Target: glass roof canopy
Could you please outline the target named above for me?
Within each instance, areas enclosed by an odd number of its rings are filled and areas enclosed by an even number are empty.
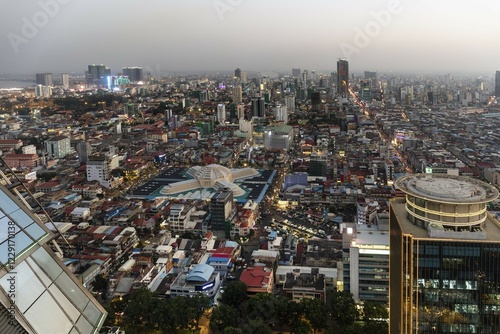
[[[106,311],[78,281],[57,257],[46,243],[52,238],[52,234],[34,214],[4,186],[0,184],[0,304],[6,309],[15,314],[15,322],[23,327],[28,333],[45,334],[94,334],[98,332],[106,317]],[[4,316],[0,315],[0,322],[10,321]]]

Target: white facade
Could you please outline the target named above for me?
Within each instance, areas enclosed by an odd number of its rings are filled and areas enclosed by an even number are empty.
[[[40,98],[49,98],[52,94],[52,87],[48,86],[38,85],[35,88],[35,97]]]
[[[49,158],[53,158],[58,159],[63,158],[72,153],[70,143],[70,139],[66,137],[56,137],[45,141],[45,148]]]
[[[26,145],[28,146],[23,146],[22,149],[22,154],[36,154],[36,147],[33,145]]]
[[[288,95],[286,96],[285,97],[285,104],[287,108],[288,112],[293,113],[295,112],[295,96],[293,95]]]
[[[279,105],[275,108],[276,121],[283,121],[285,124],[288,123],[288,111],[287,106]]]
[[[226,120],[226,114],[225,105],[223,104],[218,104],[217,107],[217,120],[220,124],[224,124]]]

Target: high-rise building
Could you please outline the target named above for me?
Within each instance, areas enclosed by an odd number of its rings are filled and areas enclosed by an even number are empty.
[[[286,95],[285,98],[285,104],[289,113],[294,113],[295,111],[295,95]]]
[[[92,64],[93,65],[88,65],[88,70],[86,73],[87,79],[87,83],[91,84],[100,85],[106,85],[107,80],[105,79],[112,74],[109,68],[102,64],[98,65]]]
[[[253,99],[252,100],[252,115],[256,117],[265,117],[265,102],[263,97],[257,97]]]
[[[375,79],[376,81],[377,77],[377,72],[367,71],[365,71],[364,74],[364,79],[366,80]]]
[[[241,79],[241,76],[242,72],[240,68],[237,68],[234,72],[234,77],[238,79]]]
[[[63,136],[58,136],[49,139],[45,141],[45,149],[49,156],[47,157],[57,159],[63,158],[72,153],[70,143],[70,138]]]
[[[288,111],[286,106],[282,105],[277,105],[275,109],[276,115],[276,120],[279,121],[283,121],[285,125],[286,124],[288,123]]]
[[[495,80],[495,96],[498,98],[500,98],[500,71],[496,71]]]
[[[68,89],[69,87],[70,82],[69,79],[69,74],[65,73],[61,74],[61,84],[64,89]]]
[[[242,101],[242,88],[240,85],[236,85],[238,86],[233,87],[232,92],[232,102],[235,103],[241,103]]]
[[[311,111],[314,112],[320,112],[321,101],[320,92],[312,92],[311,95]]]
[[[53,86],[53,74],[51,73],[37,73],[36,76],[36,81],[37,85],[48,86]]]
[[[339,59],[337,62],[337,93],[342,96],[347,97],[348,96],[349,78],[349,70],[348,61],[345,59]]]
[[[301,70],[299,69],[293,68],[292,71],[292,77],[297,78],[299,78],[301,74]]]
[[[219,231],[224,231],[229,235],[231,228],[231,222],[233,218],[236,213],[236,208],[233,202],[233,192],[229,189],[225,190],[222,190],[214,194],[211,198],[210,202],[210,206],[212,230]]]
[[[226,114],[225,105],[221,103],[217,105],[217,111],[216,116],[217,114],[217,120],[219,123],[220,124],[224,124],[226,120]]]
[[[91,153],[92,146],[87,142],[85,141],[81,141],[76,144],[76,150],[78,154],[79,162],[81,162],[86,163],[88,160],[88,158]]]
[[[71,334],[75,333],[86,334],[94,334],[99,332],[106,316],[106,311],[84,287],[54,252],[50,246],[51,240],[55,239],[53,234],[40,219],[25,203],[30,202],[29,198],[21,198],[19,192],[15,192],[5,185],[11,183],[5,178],[0,186],[0,333],[5,334],[43,334],[52,333]],[[52,241],[53,247],[57,245]]]
[[[122,74],[123,76],[127,76],[131,82],[137,82],[142,81],[144,80],[143,69],[142,67],[125,67],[123,68],[122,69]]]
[[[245,105],[241,103],[237,105],[237,118],[240,119],[244,118],[245,116]]]
[[[495,187],[475,179],[441,174],[415,174],[399,178],[396,182],[397,188],[404,192],[407,197],[392,200],[390,206],[390,334],[412,333],[500,333],[500,224],[487,210],[488,204],[496,199],[499,193]]]
[[[49,98],[52,94],[52,87],[50,86],[37,85],[35,88],[35,97],[40,98]]]

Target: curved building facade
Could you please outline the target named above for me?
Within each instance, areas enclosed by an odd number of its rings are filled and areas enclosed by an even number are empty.
[[[498,197],[499,193],[496,188],[479,180],[457,176],[447,175],[417,174],[401,177],[396,182],[396,186],[406,194],[406,208],[408,219],[415,225],[429,230],[453,232],[479,232],[484,231],[484,223],[487,218],[487,205]]]

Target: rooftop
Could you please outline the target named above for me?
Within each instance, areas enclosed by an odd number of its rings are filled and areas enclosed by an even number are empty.
[[[403,231],[403,233],[408,234],[412,234],[414,238],[418,238],[422,239],[431,238],[427,230],[419,227],[411,223],[407,218],[407,213],[405,207],[405,199],[395,199],[391,201],[391,205]],[[486,232],[486,238],[482,240],[458,238],[446,238],[444,239],[458,240],[465,241],[463,240],[473,241],[500,242],[500,223],[489,213],[485,222],[484,223],[484,228]],[[462,233],[468,233],[466,232],[459,232]]]

